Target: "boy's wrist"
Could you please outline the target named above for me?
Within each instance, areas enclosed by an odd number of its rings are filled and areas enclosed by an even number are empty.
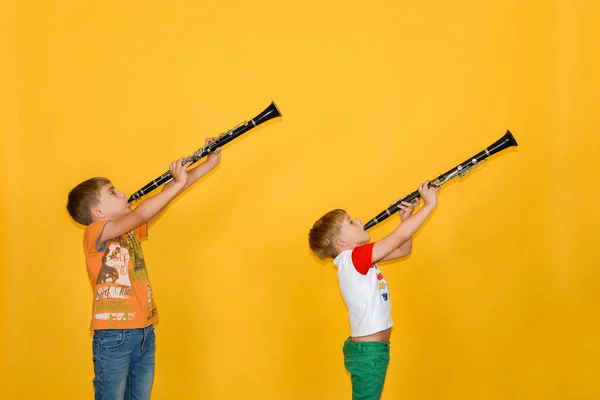
[[[182,181],[176,181],[172,184],[172,188],[173,186],[175,191],[176,190],[178,192],[182,190],[185,186],[186,183]]]
[[[422,208],[422,209],[426,208],[430,209],[430,211],[434,209],[436,206],[435,204],[427,203],[425,203]]]

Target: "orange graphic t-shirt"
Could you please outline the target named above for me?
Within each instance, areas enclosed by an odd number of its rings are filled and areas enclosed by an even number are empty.
[[[84,245],[88,274],[93,290],[93,298],[91,330],[106,329],[126,329],[143,328],[158,322],[158,315],[152,292],[140,243],[140,239],[147,237],[147,225],[145,224],[125,234],[98,244],[99,237],[108,221],[98,221],[89,225],[84,234]]]

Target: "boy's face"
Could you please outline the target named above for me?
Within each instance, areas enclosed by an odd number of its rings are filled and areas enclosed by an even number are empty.
[[[131,212],[130,205],[127,201],[127,198],[123,192],[117,190],[111,183],[107,183],[102,187],[98,207],[101,211],[105,219],[117,219]]]
[[[369,233],[364,230],[364,226],[360,220],[354,219],[350,216],[347,213],[341,226],[339,235],[336,241],[341,250],[350,249],[367,243],[370,239]]]

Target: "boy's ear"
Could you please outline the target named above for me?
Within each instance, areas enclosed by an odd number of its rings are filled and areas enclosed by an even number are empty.
[[[345,248],[347,246],[347,242],[343,239],[339,237],[335,239],[335,241],[336,245],[340,248]]]
[[[101,219],[104,218],[104,214],[99,205],[94,205],[90,210],[90,212],[93,217],[97,219]]]

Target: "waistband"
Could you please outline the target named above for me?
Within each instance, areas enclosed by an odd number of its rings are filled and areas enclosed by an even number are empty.
[[[390,342],[372,342],[368,341],[364,342],[353,342],[349,336],[344,343],[344,347],[352,349],[356,349],[357,351],[366,352],[389,352],[390,348]]]
[[[99,329],[93,330],[94,334],[96,332],[100,333],[103,332],[116,332],[120,331],[125,332],[129,332],[142,331],[145,333],[153,329],[154,325],[152,324],[145,327],[141,328],[115,329]]]

